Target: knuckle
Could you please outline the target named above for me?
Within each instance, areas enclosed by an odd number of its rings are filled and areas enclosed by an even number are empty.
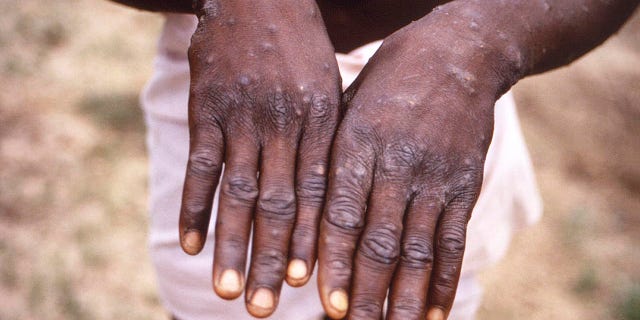
[[[432,267],[434,258],[432,247],[432,242],[423,236],[412,235],[406,237],[403,244],[402,253],[402,260],[404,265],[410,268],[429,269]]]
[[[357,116],[347,116],[346,119],[341,122],[340,133],[343,133],[339,137],[339,142],[345,146],[362,148],[365,146],[370,146],[373,142],[377,142],[381,140],[377,131],[372,128],[370,124],[365,122]]]
[[[370,231],[364,234],[361,245],[359,249],[363,255],[379,263],[386,265],[391,265],[397,262],[400,254],[399,228],[392,224],[383,224],[373,228],[372,231]]]
[[[445,257],[452,257],[456,260],[461,260],[465,249],[465,238],[466,228],[464,223],[456,223],[456,224],[443,229],[439,236],[438,241],[438,251],[442,253]]]
[[[453,184],[462,190],[474,190],[475,188],[479,188],[482,183],[483,177],[483,167],[468,167],[457,171],[453,174],[452,178]]]
[[[361,297],[354,297],[354,302],[350,311],[352,317],[359,319],[375,319],[379,318],[382,311],[382,307],[381,303],[373,300],[369,297],[359,296]]]
[[[420,154],[421,154],[420,150],[416,146],[417,144],[409,142],[404,138],[404,143],[393,144],[393,145],[390,149],[390,156],[397,162],[409,166],[414,164],[418,162],[421,157]]]
[[[424,305],[426,304],[422,301],[413,297],[404,296],[396,298],[390,311],[394,314],[395,318],[402,319],[423,319]]]
[[[227,179],[223,185],[221,191],[225,196],[231,199],[247,206],[252,206],[255,202],[257,198],[258,194],[258,190],[257,185],[255,179],[251,179],[239,175],[237,176],[232,176]]]
[[[325,124],[331,120],[335,120],[335,116],[337,115],[338,106],[338,102],[330,101],[329,95],[323,94],[314,94],[310,100],[309,113],[309,118],[312,124]]]
[[[325,171],[324,166],[318,164],[318,168],[309,172],[303,176],[296,189],[296,194],[302,203],[317,206],[321,205],[323,201],[326,189],[326,178],[324,172]]]
[[[330,201],[325,220],[329,223],[344,231],[357,232],[364,226],[364,209],[358,205],[359,200],[357,200],[352,196],[345,194],[335,197]]]
[[[408,139],[404,137],[401,142],[392,144],[383,151],[381,164],[380,167],[380,171],[384,173],[388,176],[393,176],[404,177],[413,176],[417,174],[418,165],[421,163],[421,155],[422,153],[417,146],[417,144],[407,141]]]
[[[452,277],[444,276],[439,276],[435,279],[437,280],[431,290],[433,290],[430,299],[432,304],[440,306],[449,309],[453,302],[447,300],[452,299],[448,297],[453,297],[457,287],[457,280]]]
[[[343,253],[338,253],[336,252],[330,255],[326,265],[330,268],[332,275],[338,278],[347,279],[351,277],[351,270],[352,268],[351,257]]]
[[[297,113],[293,104],[290,96],[280,91],[273,92],[267,98],[267,104],[266,116],[271,125],[279,132],[285,132],[292,126],[296,119]]]
[[[429,177],[430,180],[440,183],[445,186],[445,182],[447,182],[446,178],[449,171],[449,162],[446,157],[439,155],[440,152],[435,152],[431,151],[433,152],[426,153],[421,163],[421,169],[419,173],[421,177]]]
[[[294,217],[296,207],[295,196],[292,191],[280,190],[272,188],[268,188],[260,193],[260,196],[258,202],[258,207],[262,214],[271,218],[290,219]]]
[[[193,225],[198,223],[201,219],[201,215],[206,213],[210,208],[206,202],[201,201],[185,200],[182,207],[182,213],[184,221],[189,225]]]
[[[201,93],[204,98],[204,105],[203,112],[207,112],[204,117],[210,121],[217,121],[214,123],[222,123],[223,117],[231,110],[235,109],[234,107],[238,105],[238,92],[229,89],[220,85],[211,84],[207,85],[205,82],[204,89],[199,90],[207,90]]]
[[[304,224],[298,223],[293,231],[292,235],[292,239],[294,239],[294,242],[303,245],[309,245],[315,242],[317,232],[316,227],[309,224]]]
[[[200,79],[194,81],[190,90],[190,106],[192,106],[189,111],[196,126],[217,125],[224,122],[222,119],[228,110],[234,105],[234,99],[231,91],[221,86]]]
[[[246,242],[247,240],[242,234],[232,233],[233,234],[228,234],[223,237],[220,241],[220,247],[222,250],[221,252],[228,254],[239,255],[242,253],[246,254],[247,246]]]
[[[482,166],[478,166],[465,164],[463,168],[454,171],[448,178],[448,185],[450,186],[446,195],[447,206],[452,209],[466,211],[470,211],[479,195],[482,186],[483,178],[483,170]]]
[[[216,152],[210,148],[198,148],[191,153],[189,157],[189,173],[194,176],[205,179],[209,179],[218,173],[221,169],[221,164],[217,160]]]
[[[363,192],[367,187],[363,185],[363,181],[367,180],[367,166],[358,164],[345,164],[345,165],[334,169],[333,173],[335,179],[340,181],[341,186],[335,187],[328,202],[328,208],[326,216],[328,222],[340,228],[344,231],[356,232],[362,229],[364,222],[364,216],[366,196]]]
[[[269,249],[263,250],[265,249],[256,251],[254,257],[252,261],[252,267],[256,269],[256,271],[261,272],[265,272],[265,274],[270,274],[276,277],[279,275],[284,273],[286,258],[285,254],[279,250]]]

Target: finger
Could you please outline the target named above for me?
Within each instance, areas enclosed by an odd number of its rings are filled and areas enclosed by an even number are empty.
[[[461,269],[465,247],[466,229],[468,220],[476,198],[472,196],[458,196],[447,205],[440,219],[435,238],[435,255],[434,268],[431,275],[430,288],[428,299],[429,303],[428,320],[434,320],[445,319],[451,309],[455,296]]]
[[[202,126],[193,125],[190,131],[190,144],[189,157],[186,170],[179,221],[179,232],[181,245],[186,254],[195,255],[201,251],[205,242],[210,219],[213,199],[221,171],[224,148],[223,136],[219,127],[213,126]]]
[[[296,151],[297,146],[286,139],[277,139],[267,142],[263,148],[260,175],[260,193],[255,216],[253,245],[246,297],[248,312],[257,317],[265,317],[270,315],[276,308],[280,291],[284,277],[290,239],[295,217],[295,201],[294,178]]]
[[[400,255],[400,242],[403,226],[402,222],[408,199],[406,188],[395,182],[376,178],[367,208],[367,224],[360,240],[355,258],[354,273],[352,284],[349,314],[349,319],[380,319],[382,315],[382,310],[392,276]]]
[[[344,138],[337,138],[330,172],[326,204],[321,222],[318,250],[318,288],[324,309],[328,316],[335,319],[344,318],[348,309],[348,296],[352,267],[352,261],[356,246],[364,224],[364,214],[367,200],[371,186],[373,167],[374,163],[371,150],[352,140]]]
[[[338,113],[337,106],[331,103],[325,98],[312,98],[309,114],[301,142],[298,155],[296,179],[296,191],[297,211],[293,234],[292,234],[286,280],[289,285],[296,287],[304,285],[309,279],[316,260],[317,235],[319,222],[324,201],[327,179],[327,171],[329,154],[333,135],[336,126]]]
[[[225,171],[223,176],[219,200],[219,210],[216,225],[213,275],[215,292],[221,297],[227,299],[237,298],[242,292],[244,287],[244,275],[253,213],[258,194],[257,181],[257,175],[259,152],[259,147],[248,138],[240,136],[231,138],[228,142]]]
[[[438,219],[443,206],[436,200],[427,196],[418,195],[413,200],[409,208],[405,219],[400,260],[395,272],[390,292],[387,319],[424,319],[427,302],[427,295],[429,287],[429,281],[433,263],[433,239]]]

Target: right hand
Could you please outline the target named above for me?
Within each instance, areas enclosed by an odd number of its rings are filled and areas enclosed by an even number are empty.
[[[330,144],[338,122],[341,90],[339,73],[333,49],[314,0],[255,1],[239,0],[229,1],[199,0],[195,11],[200,20],[189,50],[191,77],[189,107],[190,147],[180,215],[180,238],[183,251],[193,255],[199,253],[204,245],[211,213],[212,203],[224,163],[224,174],[220,184],[219,210],[216,224],[213,275],[214,290],[221,298],[234,299],[241,294],[246,284],[246,302],[248,311],[256,317],[266,317],[275,310],[283,279],[293,286],[301,286],[308,281],[316,259],[316,243],[320,212],[324,197]],[[247,251],[253,223],[253,239],[250,271],[246,281],[244,275]]]

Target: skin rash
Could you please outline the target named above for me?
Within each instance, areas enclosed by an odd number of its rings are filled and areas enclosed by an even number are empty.
[[[190,152],[180,216],[180,239],[185,252],[196,255],[204,245],[214,192],[220,187],[213,280],[216,294],[230,300],[244,294],[249,313],[264,318],[275,310],[283,280],[296,287],[306,284],[317,259],[319,294],[326,312],[331,318],[378,319],[389,288],[387,319],[444,319],[451,309],[461,268],[467,222],[480,190],[484,161],[493,130],[493,105],[499,97],[521,78],[565,65],[601,43],[624,23],[638,5],[638,1],[590,0],[458,0],[454,1],[380,0],[278,0],[197,0],[150,1],[118,0],[125,4],[145,10],[195,13],[200,20],[189,51],[191,88],[189,104]],[[382,37],[386,40],[353,84],[342,94],[334,51],[345,52]],[[250,231],[253,226],[254,240],[249,274],[244,274]],[[224,178],[218,183],[224,162]]]

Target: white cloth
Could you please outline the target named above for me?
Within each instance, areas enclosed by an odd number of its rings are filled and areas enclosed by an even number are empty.
[[[150,210],[151,216],[149,241],[151,256],[156,270],[161,300],[168,310],[182,320],[217,319],[252,319],[245,310],[243,298],[231,302],[220,299],[213,293],[211,277],[214,226],[217,209],[217,194],[208,239],[202,254],[192,257],[183,253],[178,242],[178,221],[181,193],[188,153],[187,107],[189,84],[189,68],[186,54],[190,37],[196,26],[196,19],[191,16],[169,14],[161,37],[153,76],[148,83],[141,98],[148,125],[147,140],[150,159]],[[480,302],[481,290],[475,280],[475,273],[501,257],[505,252],[514,231],[537,220],[541,214],[541,204],[529,158],[520,129],[512,95],[508,92],[496,103],[494,136],[487,157],[482,191],[469,225],[466,251],[459,288],[450,319],[472,319]],[[322,314],[314,276],[304,288],[293,289],[284,284],[278,308],[272,317],[276,319],[319,319]],[[354,79],[381,42],[375,42],[349,53],[336,55],[345,87]]]

